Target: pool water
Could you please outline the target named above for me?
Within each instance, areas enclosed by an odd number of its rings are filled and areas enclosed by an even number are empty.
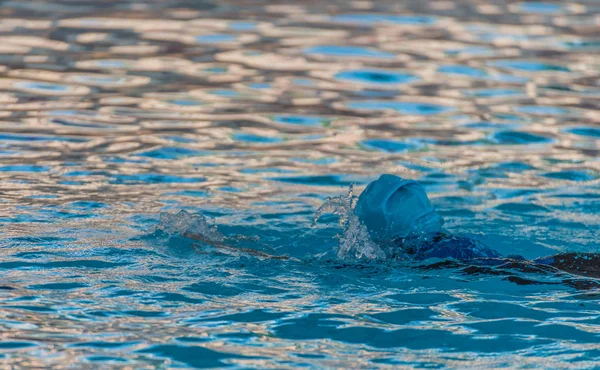
[[[600,245],[600,152],[598,3],[594,0],[571,2],[392,1],[248,2],[225,0],[108,1],[34,0],[2,2],[0,25],[0,227],[0,329],[0,360],[8,367],[131,368],[532,368],[595,368],[600,358],[600,295],[597,281],[575,276],[569,285],[563,276],[517,268],[506,270],[469,268],[447,261],[411,263],[370,258],[370,242],[348,222],[348,190],[358,193],[383,172],[420,180],[451,233],[474,238],[505,255],[516,254],[532,259],[564,252],[597,252]],[[330,213],[315,212],[326,202]]]

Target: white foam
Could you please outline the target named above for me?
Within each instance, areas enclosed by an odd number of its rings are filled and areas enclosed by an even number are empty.
[[[220,243],[226,239],[217,229],[214,225],[210,224],[204,216],[200,214],[192,214],[182,209],[179,213],[173,214],[164,212],[160,214],[160,218],[158,223],[155,228],[155,231],[161,231],[172,236],[179,235],[184,236],[193,235],[198,236],[205,240]]]
[[[367,229],[360,221],[354,212],[354,208],[357,198],[353,193],[353,187],[351,186],[347,195],[334,197],[329,197],[323,205],[317,210],[313,221],[315,222],[323,215],[329,213],[334,214],[339,216],[339,222],[343,230],[340,240],[337,253],[338,258],[345,260],[377,260],[389,258],[381,246],[378,245],[370,239]]]

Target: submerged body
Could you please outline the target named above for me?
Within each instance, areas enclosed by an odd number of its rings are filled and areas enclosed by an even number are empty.
[[[384,174],[377,180],[369,184],[358,199],[354,212],[362,224],[366,227],[370,237],[376,243],[387,246],[392,255],[410,256],[413,260],[422,261],[432,258],[443,259],[451,259],[472,265],[487,266],[502,266],[508,264],[517,264],[543,268],[549,267],[572,274],[589,277],[600,278],[600,255],[594,254],[565,253],[549,257],[544,257],[529,261],[518,255],[503,256],[498,252],[473,239],[452,235],[443,229],[443,219],[433,208],[423,187],[416,181],[403,179],[395,175]]]

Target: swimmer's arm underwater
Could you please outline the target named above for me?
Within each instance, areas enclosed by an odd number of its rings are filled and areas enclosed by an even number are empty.
[[[183,236],[190,239],[196,240],[209,245],[222,251],[230,253],[237,253],[241,252],[253,256],[263,258],[273,259],[278,260],[289,260],[291,257],[284,255],[273,255],[253,249],[249,248],[244,248],[232,246],[224,243],[208,239],[198,234],[187,232]]]

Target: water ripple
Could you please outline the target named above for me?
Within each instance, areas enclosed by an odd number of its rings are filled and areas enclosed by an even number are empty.
[[[515,368],[595,368],[599,360],[598,283],[593,279],[516,267],[486,269],[440,261],[417,266],[387,261],[365,262],[339,258],[364,253],[377,257],[381,249],[357,250],[352,242],[365,241],[364,234],[343,235],[347,188],[354,184],[356,193],[383,172],[420,180],[451,231],[474,238],[506,255],[515,254],[531,259],[563,252],[597,252],[600,223],[600,153],[598,4],[592,0],[558,2],[516,1],[299,2],[178,0],[152,1],[87,1],[34,0],[2,2],[0,25],[0,198],[2,296],[0,355],[5,367],[135,368],[178,367],[297,368]],[[319,205],[337,203],[336,213],[312,221]]]

